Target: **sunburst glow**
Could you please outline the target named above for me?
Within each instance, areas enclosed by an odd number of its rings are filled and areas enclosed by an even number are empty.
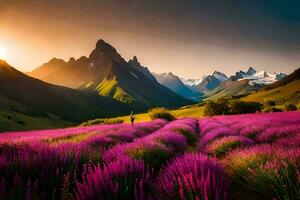
[[[7,53],[5,48],[4,47],[0,47],[0,59],[6,59],[7,57]]]

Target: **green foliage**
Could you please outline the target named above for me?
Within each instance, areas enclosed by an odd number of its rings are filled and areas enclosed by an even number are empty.
[[[96,89],[102,97],[103,96],[110,97],[117,100],[121,102],[127,103],[131,103],[134,101],[133,97],[132,97],[128,94],[120,87],[119,88],[119,84],[116,79],[115,77],[114,79],[108,80],[106,79],[99,84]]]
[[[280,109],[272,106],[268,106],[266,107],[261,111],[265,113],[276,112],[280,112],[284,111]]]
[[[241,146],[242,144],[238,141],[229,141],[225,143],[224,143],[220,146],[217,148],[213,150],[214,155],[219,158],[224,157],[227,153],[228,152],[231,150]]]
[[[206,116],[221,115],[225,115],[230,113],[229,102],[229,100],[225,98],[219,98],[221,99],[214,100],[210,100],[205,104],[204,109],[204,113]]]
[[[272,99],[267,99],[265,102],[266,105],[269,106],[275,106],[276,104],[276,102]]]
[[[149,115],[152,120],[157,119],[164,119],[168,121],[171,121],[175,119],[175,118],[169,111],[164,108],[154,108],[150,110],[149,111]]]
[[[233,114],[239,114],[250,113],[254,113],[260,111],[261,111],[262,107],[263,106],[259,103],[255,102],[248,102],[237,100],[230,102],[230,113]]]
[[[124,120],[119,118],[100,118],[98,119],[90,120],[81,124],[80,126],[88,126],[102,124],[119,124],[124,122]]]
[[[164,149],[158,148],[138,148],[136,149],[128,150],[127,153],[129,156],[135,159],[139,159],[144,161],[145,164],[147,164],[152,167],[156,171],[161,168],[162,165],[172,156],[169,152]]]
[[[207,102],[204,108],[204,111],[205,115],[209,116],[218,115],[237,114],[255,113],[261,110],[262,106],[260,103],[254,102],[247,102],[239,100],[230,100],[223,98],[222,98],[215,100],[211,100]]]
[[[297,106],[293,104],[289,103],[284,105],[286,106],[285,107],[286,111],[296,111],[297,110]]]
[[[182,135],[186,138],[188,144],[191,145],[196,144],[198,140],[198,136],[195,134],[183,128],[179,128],[175,129],[176,132]]]
[[[245,163],[237,168],[235,170],[237,182],[243,185],[249,189],[261,195],[265,199],[271,199],[286,200],[299,199],[300,195],[300,190],[299,184],[297,178],[297,170],[292,164],[279,161],[271,161],[267,162],[259,160],[254,159],[249,162]]]

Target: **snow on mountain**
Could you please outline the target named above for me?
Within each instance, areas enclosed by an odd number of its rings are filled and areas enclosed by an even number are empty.
[[[256,73],[257,72],[254,68],[250,66],[246,73],[246,74],[250,76]]]
[[[238,81],[245,80],[249,80],[249,84],[252,85],[261,85],[261,86],[270,84],[282,79],[282,77],[283,79],[286,75],[282,73],[267,73],[265,70],[253,73],[248,73],[249,72],[250,68],[249,69],[247,72],[247,73],[243,74],[242,78],[239,78]],[[251,67],[251,70],[252,72],[256,70]]]
[[[183,97],[197,101],[199,101],[201,94],[199,91],[196,91],[189,87],[191,87],[192,86],[185,85],[179,77],[170,72],[169,73],[157,74],[153,73],[153,74],[158,82],[166,87],[170,89],[174,92],[178,94]]]
[[[180,78],[180,79],[184,84],[188,86],[192,86],[200,84],[203,79],[188,79]]]
[[[228,77],[223,73],[217,71],[213,71],[215,72],[211,75],[218,79],[222,82],[226,81],[227,79],[228,81]]]

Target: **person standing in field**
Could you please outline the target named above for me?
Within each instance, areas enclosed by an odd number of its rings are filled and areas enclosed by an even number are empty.
[[[135,118],[133,114],[133,111],[131,111],[130,117],[131,125],[133,126]]]

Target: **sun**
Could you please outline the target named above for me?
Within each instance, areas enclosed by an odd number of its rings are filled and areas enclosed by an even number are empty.
[[[5,48],[4,47],[0,47],[0,59],[6,59],[7,57],[7,53]]]

